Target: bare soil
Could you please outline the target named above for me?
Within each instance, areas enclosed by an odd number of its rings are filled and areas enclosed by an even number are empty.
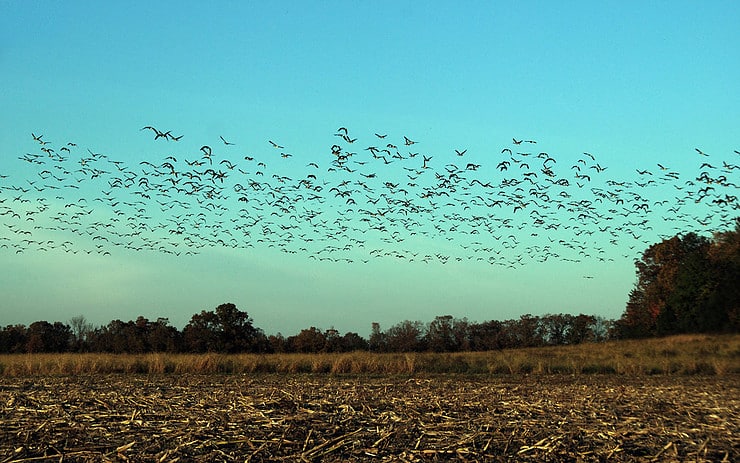
[[[487,377],[444,376],[394,377],[298,375],[185,375],[139,376],[114,375],[56,377],[0,378],[0,462],[61,461],[199,462],[222,461],[605,461],[740,461],[740,397],[738,376],[691,376],[543,375]]]

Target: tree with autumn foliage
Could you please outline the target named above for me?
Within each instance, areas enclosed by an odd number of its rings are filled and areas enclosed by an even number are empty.
[[[711,239],[692,233],[667,239],[650,246],[636,263],[637,282],[632,290],[623,317],[615,324],[618,336],[631,338],[694,332],[711,332],[738,331],[740,264],[740,219],[737,219],[734,230],[718,233]]]

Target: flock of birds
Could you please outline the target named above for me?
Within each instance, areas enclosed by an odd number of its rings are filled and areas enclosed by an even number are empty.
[[[26,178],[16,179],[0,170],[0,252],[42,251],[109,255],[119,249],[185,255],[216,247],[227,248],[267,247],[317,260],[363,262],[382,257],[426,262],[473,261],[513,268],[550,259],[577,262],[592,259],[608,261],[620,256],[633,257],[659,238],[689,231],[705,233],[728,227],[738,210],[737,157],[725,161],[696,148],[696,172],[686,173],[661,164],[633,170],[632,178],[616,178],[598,157],[586,152],[568,161],[540,150],[536,140],[514,139],[499,151],[475,155],[462,147],[446,153],[423,152],[423,144],[406,136],[396,139],[381,133],[368,134],[362,142],[345,127],[339,127],[326,150],[309,159],[291,153],[277,141],[265,140],[262,155],[247,154],[238,143],[222,136],[208,145],[188,145],[184,136],[146,125],[139,134],[153,137],[153,149],[176,154],[152,155],[139,162],[126,162],[70,142],[57,145],[40,134],[31,134],[32,152],[19,156]]]

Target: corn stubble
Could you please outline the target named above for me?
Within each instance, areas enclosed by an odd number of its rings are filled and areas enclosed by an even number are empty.
[[[632,461],[737,461],[740,444],[740,396],[736,376],[697,376],[541,375],[477,377],[454,375],[430,375],[406,378],[400,376],[268,374],[256,375],[120,375],[5,378],[0,383],[3,425],[0,429],[0,461],[130,461],[134,462],[217,461]]]
[[[0,360],[0,462],[65,461],[196,462],[219,461],[670,461],[738,461],[740,457],[739,336],[682,336],[657,340],[481,353],[434,354],[430,353],[370,354],[181,355],[157,354],[123,356],[89,354],[3,356]]]

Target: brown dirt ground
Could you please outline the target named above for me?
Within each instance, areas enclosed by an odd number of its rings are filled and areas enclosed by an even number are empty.
[[[208,461],[592,461],[740,461],[740,397],[738,376],[596,376],[534,375],[522,377],[458,377],[448,376],[402,377],[268,375],[249,376],[191,375],[135,376],[114,375],[108,376],[0,379],[0,462],[55,461],[203,462]]]

